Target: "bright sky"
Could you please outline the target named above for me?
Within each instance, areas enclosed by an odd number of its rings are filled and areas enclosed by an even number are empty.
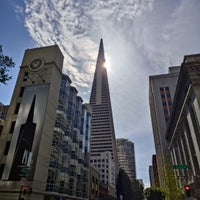
[[[0,103],[9,104],[19,69],[25,49],[50,45],[57,43],[65,56],[65,66],[63,72],[69,75],[73,81],[73,85],[77,87],[79,94],[87,104],[89,99],[100,39],[103,38],[106,56],[110,66],[108,72],[110,90],[116,136],[126,138],[135,143],[137,178],[142,179],[147,187],[149,180],[148,168],[151,163],[152,155],[154,152],[154,147],[149,108],[148,96],[149,88],[148,84],[149,76],[168,72],[168,67],[172,65],[181,65],[184,55],[189,54],[199,53],[200,49],[200,28],[199,24],[200,14],[200,0],[106,0],[39,0],[2,0],[0,3],[0,23],[1,27],[0,36],[0,42],[3,46],[3,53],[13,57],[16,66],[12,71],[13,79],[6,85],[0,85]]]

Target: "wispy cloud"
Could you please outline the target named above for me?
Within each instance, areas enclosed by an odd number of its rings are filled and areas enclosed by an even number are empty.
[[[155,71],[161,71],[171,64],[173,65],[177,65],[181,64],[184,55],[187,54],[197,53],[199,50],[200,40],[197,38],[200,33],[200,29],[198,25],[198,19],[199,15],[200,3],[196,0],[189,1],[187,0],[179,0],[175,1],[171,0],[165,1],[155,1],[153,12],[148,12],[136,21],[138,29],[137,28],[136,35],[137,40],[136,44],[140,45],[144,51],[145,55],[155,64]]]
[[[77,87],[87,88],[90,87],[93,75],[98,48],[98,44],[101,37],[104,37],[104,34],[108,34],[108,38],[112,32],[114,37],[117,26],[120,30],[120,26],[128,27],[133,25],[133,21],[136,16],[141,15],[142,12],[152,7],[151,1],[144,1],[130,0],[126,1],[122,0],[116,0],[102,1],[96,0],[74,1],[61,0],[57,1],[43,1],[45,2],[37,1],[25,0],[25,25],[30,35],[35,42],[37,46],[49,45],[57,42],[65,55],[65,66],[64,71],[70,75]],[[88,77],[84,75],[88,73]]]

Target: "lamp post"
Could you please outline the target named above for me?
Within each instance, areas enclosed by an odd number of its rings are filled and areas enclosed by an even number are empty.
[[[18,200],[23,200],[23,198],[21,198],[22,191],[23,187],[23,184],[22,186],[21,184],[20,189]]]

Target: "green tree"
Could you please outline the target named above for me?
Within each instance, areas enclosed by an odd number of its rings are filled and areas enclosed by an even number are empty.
[[[163,200],[165,199],[165,195],[164,190],[163,192],[160,188],[152,187],[150,188],[146,188],[144,192],[144,194],[147,200]]]
[[[181,196],[182,192],[182,188],[178,188],[177,183],[177,182],[174,171],[172,168],[172,165],[170,161],[169,160],[165,160],[165,166],[163,170],[165,171],[163,172],[165,185],[165,186],[161,189],[165,191],[165,194],[168,199],[179,200]]]
[[[15,64],[12,59],[12,58],[3,54],[2,46],[0,44],[0,83],[6,84],[8,80],[9,80],[13,77],[9,75],[9,71],[15,66]]]

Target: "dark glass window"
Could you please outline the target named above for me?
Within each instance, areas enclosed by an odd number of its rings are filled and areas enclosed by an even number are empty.
[[[14,131],[16,121],[12,121],[10,129],[10,133],[13,133]]]
[[[3,127],[4,126],[0,125],[0,136],[3,128]]]
[[[1,164],[0,167],[0,180],[2,177],[3,172],[5,165],[5,164]]]
[[[9,150],[10,145],[10,141],[7,141],[6,146],[4,151],[4,155],[7,155]]]
[[[18,114],[20,106],[20,103],[17,103],[15,110],[15,113],[13,114]]]
[[[165,102],[162,103],[164,107],[165,106],[168,104]]]
[[[24,87],[21,87],[21,88],[20,92],[19,97],[22,97],[24,92]]]

